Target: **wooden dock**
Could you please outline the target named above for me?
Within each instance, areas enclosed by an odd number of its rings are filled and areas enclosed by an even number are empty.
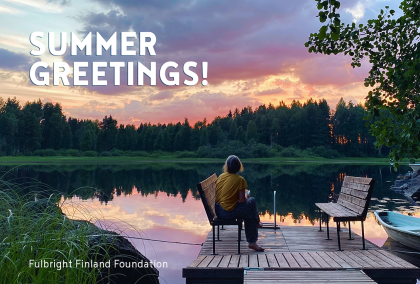
[[[241,255],[237,255],[237,227],[226,226],[224,230],[220,230],[220,241],[216,242],[216,255],[212,255],[212,234],[209,234],[196,260],[183,270],[183,277],[186,278],[187,284],[200,283],[254,283],[257,278],[262,284],[275,283],[326,283],[359,283],[414,283],[420,276],[420,269],[410,263],[367,241],[366,246],[367,250],[362,250],[362,241],[360,236],[352,233],[354,240],[348,240],[348,230],[344,229],[340,236],[343,251],[337,251],[337,242],[335,234],[331,234],[332,240],[325,240],[327,232],[319,232],[317,227],[291,227],[283,226],[279,229],[259,229],[259,244],[265,248],[265,252],[256,252],[248,248],[245,239],[244,231],[242,232]],[[354,278],[353,282],[347,281]]]
[[[244,276],[244,283],[247,284],[317,284],[340,284],[345,283],[354,284],[372,284],[377,283],[361,271],[352,270],[354,271],[302,271],[298,273],[295,271],[247,271]]]

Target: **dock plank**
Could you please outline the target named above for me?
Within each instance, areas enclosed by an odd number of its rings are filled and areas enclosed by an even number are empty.
[[[341,268],[342,266],[341,264],[337,262],[334,258],[330,256],[330,253],[324,252],[317,252],[318,255],[323,259],[332,267],[337,268]]]
[[[291,253],[283,253],[283,255],[288,263],[290,267],[295,268],[296,268],[300,267],[297,261],[296,261]]]
[[[291,284],[289,283],[298,284],[311,284],[309,283],[323,284],[327,283],[332,284],[355,283],[360,284],[372,284],[377,283],[360,271],[248,271],[244,277],[244,284]]]
[[[241,255],[240,258],[239,263],[239,267],[249,267],[249,255]]]
[[[256,255],[249,255],[249,267],[259,267],[259,265],[258,256]]]
[[[268,263],[268,264],[270,268],[278,268],[280,267],[274,254],[268,254],[266,255]]]
[[[361,259],[365,261],[365,262],[369,264],[373,267],[378,267],[377,263],[373,260],[364,254],[360,252],[362,251],[352,251],[353,254],[357,256]]]
[[[204,258],[206,258],[206,256],[200,255],[188,266],[192,267],[196,267],[201,263]]]
[[[350,265],[350,267],[355,268],[361,268],[362,266],[363,265],[355,261],[349,257],[348,257],[344,251],[339,251],[341,252],[332,252],[336,255]]]
[[[230,268],[234,267],[238,267],[239,265],[240,256],[238,255],[232,255],[228,266]]]
[[[228,255],[229,256],[223,256],[222,259],[218,265],[218,267],[225,268],[227,268],[229,264],[230,260],[232,256]]]
[[[319,267],[326,268],[331,268],[332,266],[328,263],[316,252],[309,252],[308,254],[321,266]]]
[[[212,260],[213,260],[214,256],[206,256],[202,261],[197,267],[207,267]]]
[[[372,265],[367,262],[363,259],[354,254],[352,251],[344,251],[343,253],[356,262],[362,265],[363,268],[368,267],[372,267]]]
[[[289,268],[290,266],[285,258],[283,254],[275,254],[275,256],[280,267],[283,268]]]
[[[295,260],[296,260],[300,267],[304,267],[309,268],[310,266],[306,260],[298,253],[291,253]]]
[[[353,267],[344,260],[335,254],[335,252],[325,252],[325,254],[326,254],[336,262],[340,267],[345,268],[351,268]]]
[[[217,255],[216,255],[208,265],[207,267],[218,267],[219,264],[222,259],[223,256]]]
[[[390,266],[389,264],[376,256],[369,251],[360,251],[360,252],[368,257],[377,263],[377,266],[384,268],[389,268]]]
[[[392,254],[387,251],[383,250],[378,250],[379,252],[387,257],[392,259],[402,265],[407,268],[417,268],[416,266],[408,262],[401,258],[395,258],[395,255]]]
[[[375,250],[373,250],[369,252],[372,254],[373,254],[379,258],[387,263],[392,265],[394,267],[404,267],[404,266],[393,260],[392,259],[392,258],[387,257]]]
[[[267,259],[266,254],[260,254],[256,255],[258,256],[259,267],[267,267],[267,268],[269,267]]]
[[[300,254],[310,266],[310,267],[315,268],[320,268],[321,266],[317,263],[315,259],[313,259],[311,255],[307,252],[301,252]]]

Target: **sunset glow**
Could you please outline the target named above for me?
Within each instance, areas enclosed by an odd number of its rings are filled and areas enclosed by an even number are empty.
[[[88,1],[27,1],[7,0],[0,4],[0,94],[1,98],[16,97],[22,104],[39,98],[44,102],[61,102],[65,115],[82,119],[101,119],[106,115],[112,115],[121,123],[138,125],[142,122],[165,123],[181,121],[186,117],[193,123],[204,118],[211,120],[218,115],[223,116],[232,110],[250,105],[289,103],[294,100],[320,99],[325,98],[333,108],[341,97],[354,103],[363,103],[368,90],[362,84],[369,71],[369,63],[364,61],[361,68],[353,69],[350,65],[350,58],[340,55],[334,56],[310,55],[304,45],[311,32],[317,32],[320,26],[315,5],[310,0],[300,1],[266,1],[259,3],[248,1],[160,1],[156,2],[148,1],[139,6],[135,1],[96,0]],[[30,66],[41,59],[51,67],[54,61],[64,61],[71,66],[77,61],[111,61],[109,51],[102,56],[70,56],[69,47],[63,56],[53,56],[47,52],[41,56],[31,56],[29,52],[36,48],[29,43],[29,35],[35,31],[60,33],[67,32],[69,38],[72,31],[81,39],[89,33],[100,32],[106,39],[115,32],[153,32],[157,37],[156,56],[113,56],[112,61],[135,62],[140,61],[144,63],[156,61],[158,65],[171,60],[179,63],[178,71],[183,81],[182,65],[189,60],[209,63],[208,85],[184,86],[165,86],[160,82],[155,86],[129,86],[125,83],[119,85],[75,87],[55,86],[41,87],[32,85],[28,75]],[[385,5],[385,1],[352,1],[342,2],[341,17],[344,22],[362,22],[371,17]],[[386,1],[386,5],[397,10],[398,0]],[[127,71],[122,71],[121,82],[126,82]],[[201,83],[201,68],[199,63],[196,72]],[[55,44],[59,46],[59,38],[55,37]],[[41,41],[46,45],[46,38]]]

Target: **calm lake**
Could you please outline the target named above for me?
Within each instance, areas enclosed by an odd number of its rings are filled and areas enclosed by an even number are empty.
[[[49,185],[52,191],[57,190],[56,194],[68,196],[63,199],[63,209],[70,217],[88,219],[100,226],[121,231],[129,237],[137,249],[153,261],[167,263],[168,268],[160,268],[160,283],[186,283],[181,276],[181,270],[194,260],[200,251],[200,246],[140,240],[134,238],[141,238],[198,244],[204,241],[210,229],[203,206],[196,190],[196,184],[214,173],[221,174],[222,164],[204,163],[145,163],[133,165],[78,165],[52,166],[44,165],[13,167],[0,167],[0,171],[5,174],[4,179],[16,182],[27,182],[35,180]],[[273,191],[277,191],[277,220],[284,226],[317,226],[319,214],[315,212],[315,202],[327,202],[334,194],[340,192],[340,185],[345,175],[373,177],[376,181],[370,210],[385,209],[408,213],[420,217],[419,207],[411,204],[401,195],[389,189],[399,174],[404,174],[411,170],[408,166],[401,166],[397,173],[389,166],[324,164],[320,165],[306,164],[264,164],[244,163],[245,170],[242,174],[247,181],[252,196],[256,198],[257,204],[262,216],[262,221],[273,221]],[[385,232],[377,223],[370,212],[365,227],[366,238],[381,247],[388,240]],[[360,235],[360,224],[352,225],[352,230]]]

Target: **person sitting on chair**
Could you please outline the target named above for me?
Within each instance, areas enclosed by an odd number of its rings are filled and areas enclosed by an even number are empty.
[[[248,244],[248,247],[256,251],[263,251],[265,250],[256,244],[258,237],[258,227],[262,227],[260,221],[255,199],[244,193],[247,187],[245,179],[237,173],[243,171],[243,165],[237,156],[232,155],[227,158],[223,168],[224,173],[219,176],[216,182],[216,198],[215,209],[217,217],[221,219],[244,219],[245,227],[245,233]]]

